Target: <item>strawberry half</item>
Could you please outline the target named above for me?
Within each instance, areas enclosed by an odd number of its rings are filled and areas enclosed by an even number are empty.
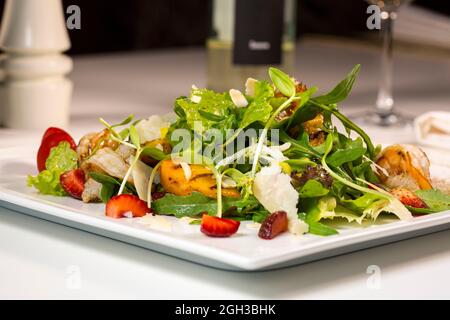
[[[70,195],[75,198],[80,199],[83,192],[86,179],[84,171],[80,169],[74,169],[63,173],[60,177],[60,183],[63,189]]]
[[[287,213],[284,211],[276,211],[265,218],[262,223],[258,234],[260,238],[265,239],[272,239],[279,234],[285,232],[288,228],[288,222]]]
[[[202,218],[201,227],[201,232],[208,236],[213,237],[228,237],[236,233],[241,223],[238,221],[211,216],[207,214],[203,214]]]
[[[49,127],[45,132],[42,139],[41,144],[38,150],[37,155],[37,165],[39,172],[40,172],[46,169],[45,163],[50,153],[51,149],[56,146],[63,141],[67,141],[70,145],[73,150],[77,149],[76,148],[76,144],[72,137],[65,131],[61,129],[54,127]]]
[[[113,197],[107,202],[105,210],[105,215],[114,218],[124,218],[126,213],[131,213],[133,217],[141,217],[151,212],[151,209],[147,207],[147,202],[140,199],[137,196],[128,194],[122,194]]]
[[[390,192],[393,196],[397,198],[402,204],[415,208],[428,208],[428,207],[425,202],[416,195],[416,194],[409,190],[404,188],[395,188],[390,191]]]

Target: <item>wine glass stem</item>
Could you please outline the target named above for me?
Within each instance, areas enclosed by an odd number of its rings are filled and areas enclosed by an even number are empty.
[[[383,45],[381,59],[381,74],[378,95],[376,105],[376,111],[379,116],[386,117],[392,114],[393,112],[394,103],[392,91],[392,79],[393,57],[393,28],[394,20],[392,16],[396,13],[384,12],[383,14],[387,15],[385,19],[382,19]]]

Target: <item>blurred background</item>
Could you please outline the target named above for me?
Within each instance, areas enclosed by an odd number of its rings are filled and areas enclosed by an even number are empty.
[[[81,11],[81,29],[68,30],[72,47],[66,52],[74,60],[74,68],[69,77],[75,84],[70,106],[71,126],[75,126],[74,120],[82,124],[103,114],[119,118],[131,111],[140,116],[171,111],[174,97],[188,94],[191,84],[222,90],[233,87],[241,90],[248,75],[257,78],[267,76],[267,65],[277,65],[309,85],[317,85],[321,92],[331,89],[357,62],[363,66],[350,98],[341,106],[350,112],[373,109],[384,83],[392,83],[396,108],[414,116],[429,110],[450,110],[450,0],[383,0],[387,3],[401,5],[395,20],[393,81],[384,79],[381,75],[382,30],[369,30],[367,24],[369,3],[384,4],[381,0],[285,0],[282,36],[282,63],[267,63],[262,67],[250,68],[236,64],[231,45],[238,42],[232,26],[237,11],[229,6],[235,0],[121,0],[62,0],[64,12],[70,5],[78,5]],[[6,1],[0,0],[0,14]],[[254,11],[258,16],[262,11],[258,8]],[[252,26],[246,26],[241,30],[249,30]],[[65,19],[71,15],[65,11]]]
[[[204,46],[211,31],[211,20],[212,0],[129,0],[125,1],[113,0],[63,0],[64,8],[74,4],[80,6],[82,14],[82,30],[69,30],[72,46],[69,54],[83,54],[142,50],[162,48],[194,46]],[[313,35],[345,37],[363,39],[374,34],[366,29],[367,14],[365,12],[367,5],[366,1],[356,0],[299,0],[297,5],[296,34],[297,38]],[[413,5],[450,18],[450,0],[416,0]],[[0,14],[3,8],[4,0],[0,0]],[[450,32],[446,40],[450,44]]]

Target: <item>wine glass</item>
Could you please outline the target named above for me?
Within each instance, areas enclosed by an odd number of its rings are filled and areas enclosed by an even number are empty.
[[[394,21],[396,20],[399,7],[413,1],[411,0],[365,0],[370,4],[374,4],[380,6],[381,20],[381,29],[383,41],[380,65],[380,80],[375,110],[368,113],[364,118],[364,122],[381,126],[385,126],[402,125],[408,122],[407,118],[399,114],[394,111],[394,100],[392,86],[393,58],[393,31]]]

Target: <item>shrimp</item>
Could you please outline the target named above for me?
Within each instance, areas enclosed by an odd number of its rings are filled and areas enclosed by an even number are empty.
[[[97,132],[89,133],[81,138],[77,147],[77,151],[78,157],[80,162],[90,156],[97,150],[104,147],[108,147],[114,150],[118,147],[118,142],[114,141],[109,138],[110,131],[107,129]]]
[[[84,189],[82,195],[82,200],[87,203],[90,202],[96,202],[100,201],[100,193],[102,186],[103,185],[99,183],[91,178],[89,178],[86,182],[84,186]]]
[[[105,173],[111,176],[121,179],[125,177],[126,173],[129,168],[129,166],[121,156],[109,147],[106,147],[99,150],[81,163],[81,169],[86,172],[98,172]],[[129,181],[132,182],[131,176]]]
[[[413,191],[420,189],[428,190],[433,188],[431,183],[429,170],[430,164],[429,160],[425,153],[418,146],[403,144],[396,144],[386,148],[381,152],[376,160],[376,164],[382,169],[377,174],[383,184],[389,188],[404,188]]]

